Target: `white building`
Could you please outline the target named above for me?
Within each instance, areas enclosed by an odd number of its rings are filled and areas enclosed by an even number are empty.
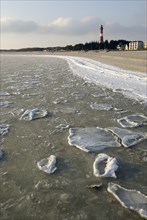
[[[121,44],[117,45],[117,50],[129,50],[129,48],[127,44],[123,44],[119,43]]]
[[[144,42],[144,49],[147,50],[147,42]]]
[[[126,43],[124,49],[127,50],[129,50],[129,47]]]
[[[144,43],[141,41],[133,41],[129,43],[129,50],[139,50],[144,48]]]

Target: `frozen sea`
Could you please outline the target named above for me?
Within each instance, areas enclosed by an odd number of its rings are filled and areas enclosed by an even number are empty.
[[[147,171],[146,167],[147,163],[147,141],[144,140],[137,144],[128,148],[118,147],[106,148],[97,152],[93,152],[89,153],[70,145],[68,141],[69,131],[70,128],[94,128],[98,127],[103,128],[115,127],[122,128],[117,120],[123,117],[136,114],[146,115],[146,75],[142,73],[123,70],[88,59],[73,57],[50,56],[42,55],[2,54],[1,57],[0,117],[1,130],[5,124],[5,130],[1,131],[0,150],[4,153],[0,162],[0,173],[1,177],[0,186],[0,218],[3,220],[42,220],[46,219],[53,220],[112,220],[116,219],[123,220],[138,220],[142,218],[136,212],[123,208],[107,190],[108,183],[113,182],[129,189],[136,189],[147,195]],[[117,178],[100,178],[93,175],[93,163],[98,153],[104,153],[116,158],[118,162]],[[50,174],[44,172],[38,169],[37,162],[54,154],[57,160],[55,172]],[[40,109],[46,112],[38,112],[42,117],[32,120],[26,119],[22,120],[27,110]],[[142,126],[128,129],[135,132],[146,132],[146,126]],[[91,189],[87,187],[91,185],[103,183],[99,189]]]

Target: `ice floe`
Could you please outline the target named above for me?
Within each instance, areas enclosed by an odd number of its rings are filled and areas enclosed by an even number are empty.
[[[58,98],[52,102],[55,104],[63,104],[69,102],[63,98],[65,97],[59,97],[61,98]]]
[[[88,128],[70,128],[69,131],[68,141],[69,145],[75,146],[80,149],[87,152],[97,152],[106,148],[113,147],[120,147],[121,145],[127,148],[128,147],[135,145],[146,139],[147,139],[147,134],[142,132],[136,132],[116,127],[105,128],[105,129],[97,127],[96,128],[90,127]]]
[[[104,110],[108,111],[112,109],[113,107],[113,106],[109,104],[105,104],[104,102],[104,104],[92,103],[91,103],[90,107],[93,109],[100,110]]]
[[[95,160],[93,164],[93,174],[97,177],[110,177],[117,178],[115,172],[117,171],[118,167],[116,158],[111,157],[106,154],[102,153],[100,155],[99,153]],[[104,172],[102,175],[100,172],[100,167],[99,169],[100,163],[104,162],[102,161],[106,161],[106,166],[104,170]]]
[[[25,112],[25,110],[23,109],[14,109],[13,112],[9,112],[14,116],[19,116]]]
[[[86,187],[92,189],[100,189],[102,187],[102,183],[98,184],[87,185]]]
[[[108,131],[105,129],[104,129],[97,127],[95,128],[91,127],[89,128],[70,128],[69,131],[68,141],[69,145],[71,145],[75,146],[80,149],[87,152],[97,152],[106,148],[113,147],[117,147],[121,146],[119,142],[117,142],[117,137],[116,137]]]
[[[129,147],[137,144],[143,140],[147,139],[147,135],[146,133],[138,132],[134,132],[129,130],[116,127],[112,127],[107,129],[113,133],[113,134],[117,136],[119,140],[124,147]]]
[[[52,155],[50,157],[42,159],[42,160],[37,163],[38,168],[43,171],[49,174],[53,173],[58,168],[54,165],[56,165],[56,156]]]
[[[120,109],[115,107],[114,110],[116,113],[123,114],[128,113],[128,110]]]
[[[0,124],[0,134],[1,136],[7,133],[8,133],[9,127],[9,125],[7,124]]]
[[[125,128],[129,127],[128,128],[141,126],[143,125],[147,125],[147,117],[141,114],[137,113],[138,114],[129,115],[125,117],[121,118],[117,120],[119,124],[123,127],[127,127]]]
[[[11,103],[12,105],[12,102],[6,101],[0,101],[0,108],[5,108],[9,106]]]
[[[60,124],[55,127],[58,128],[62,130],[65,129],[67,129],[71,126],[68,124]]]
[[[0,91],[0,96],[9,96],[10,94],[11,93]]]
[[[135,190],[131,190],[124,188],[117,184],[110,182],[112,183],[108,183],[108,189],[107,187],[108,192],[109,192],[120,202],[123,207],[133,210],[139,213],[141,217],[147,218],[147,196],[143,194],[139,191]]]
[[[104,92],[102,93],[96,92],[90,95],[92,95],[92,96],[97,98],[100,97],[107,97],[108,93]]]
[[[24,120],[29,121],[40,118],[46,117],[48,114],[49,113],[45,110],[36,108],[31,110],[29,109],[30,110],[25,110],[22,114],[20,118],[20,120]]]

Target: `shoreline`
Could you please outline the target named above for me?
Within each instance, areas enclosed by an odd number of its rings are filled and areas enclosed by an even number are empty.
[[[128,70],[147,73],[147,51],[108,51],[110,52],[103,51],[97,52],[95,51],[81,52],[76,51],[78,52],[52,52],[54,53],[45,52],[42,54],[52,55],[75,56],[80,57],[93,59],[93,60],[101,62],[106,64],[111,65],[127,70]]]
[[[67,51],[49,52],[44,52],[46,51],[40,52],[2,52],[1,55],[4,54],[15,54],[34,55],[44,55],[71,56],[79,57],[84,58],[92,59],[99,62],[117,67],[121,68],[121,69],[134,71],[139,72],[147,73],[147,50],[143,50],[145,51],[108,51],[110,52],[102,51],[86,51],[88,52],[82,51],[71,51],[65,52]]]

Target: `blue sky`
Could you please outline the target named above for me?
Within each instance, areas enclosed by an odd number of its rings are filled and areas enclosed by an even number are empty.
[[[90,0],[84,1],[80,1],[76,0],[72,1],[60,1],[26,0],[1,0],[1,49],[31,47],[64,46],[70,44],[83,43],[93,41],[99,41],[99,28],[102,23],[104,27],[104,40],[110,40],[112,39],[116,40],[120,39],[133,40],[146,40],[146,20],[147,6],[146,0],[117,0],[113,1],[109,0],[95,1]]]

